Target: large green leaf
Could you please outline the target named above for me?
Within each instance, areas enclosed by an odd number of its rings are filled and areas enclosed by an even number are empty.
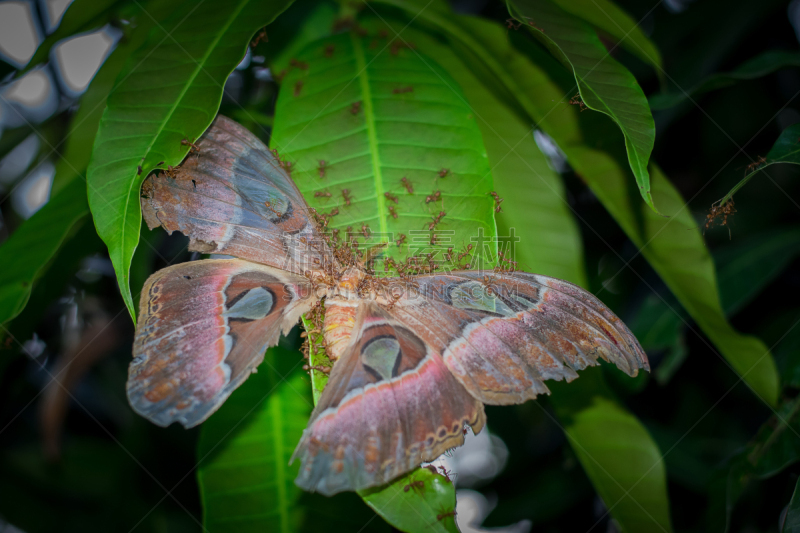
[[[644,33],[639,22],[634,20],[611,0],[553,0],[557,5],[569,13],[586,21],[618,42],[618,44],[640,59],[656,68],[658,73],[661,74],[662,64],[660,53],[657,47]]]
[[[107,244],[123,298],[133,318],[135,313],[129,286],[129,272],[132,256],[138,243],[141,220],[139,193],[141,182],[151,171],[164,165],[177,165],[189,150],[181,140],[195,140],[208,127],[218,110],[225,80],[242,58],[253,34],[271,21],[290,4],[291,0],[265,3],[255,0],[238,0],[230,3],[202,2],[187,2],[170,18],[152,30],[146,42],[132,57],[120,75],[120,82],[110,97],[102,118],[88,171],[89,203],[98,233]]]
[[[722,306],[726,316],[732,316],[748,304],[800,254],[800,229],[794,227],[776,231],[772,230],[767,234],[754,236],[742,241],[736,241],[717,250],[713,257],[717,266],[718,283]],[[684,328],[687,320],[687,313],[672,295],[651,294],[644,301],[630,325],[632,330],[647,351],[667,349],[667,355],[656,370],[656,377],[660,383],[666,383],[682,363],[686,356]]]
[[[734,85],[738,81],[755,79],[769,74],[780,69],[793,66],[800,66],[800,54],[783,50],[769,50],[743,63],[738,67],[730,72],[711,75],[689,90],[685,91],[654,94],[649,99],[650,105],[653,110],[661,110],[670,108],[704,93]]]
[[[447,212],[436,230],[440,238],[438,252],[448,247],[463,248],[479,230],[489,239],[496,234],[491,205],[492,177],[476,118],[454,82],[433,60],[391,44],[386,39],[364,38],[350,33],[315,42],[296,54],[295,63],[305,66],[288,70],[276,107],[272,146],[292,163],[292,176],[311,206],[327,214],[335,208],[340,212],[331,218],[331,227],[344,230],[350,225],[360,241],[390,243],[386,253],[398,260],[410,253],[427,253],[432,249],[427,225],[440,210]],[[362,493],[366,501],[396,527],[405,531],[452,530],[455,499],[452,484],[432,474],[416,472],[409,475],[425,477],[421,488],[407,491],[410,480],[403,477],[390,485]],[[441,189],[441,200],[427,204],[424,198]],[[368,225],[373,233],[368,240],[360,234],[362,225]],[[395,242],[401,234],[405,234],[410,245],[396,246]],[[314,386],[317,390],[325,384],[323,376],[315,376]],[[403,178],[412,184],[413,195],[404,188]],[[344,202],[343,189],[349,189],[350,205]],[[422,512],[408,513],[409,504]],[[324,172],[320,173],[320,160],[325,161]],[[423,493],[427,504],[419,507]],[[331,193],[329,198],[314,193]],[[312,364],[325,364],[312,358]]]
[[[57,163],[51,194],[51,200],[36,214],[20,226],[10,238],[0,246],[0,252],[6,261],[6,267],[0,273],[0,323],[6,322],[21,312],[28,300],[34,281],[41,276],[54,256],[89,210],[86,196],[85,173],[89,161],[99,122],[105,108],[106,99],[130,53],[141,45],[153,23],[147,18],[120,43],[98,71],[81,100],[82,104],[72,119],[66,139],[66,148]],[[161,17],[169,13],[173,7],[171,0],[154,0],[139,9],[139,16],[143,16],[142,9],[146,9],[155,16]],[[30,242],[36,242],[38,246],[31,246]],[[60,149],[60,144],[53,148]]]
[[[754,163],[757,166],[750,172],[729,191],[717,204],[724,206],[733,196],[740,189],[758,173],[775,164],[784,163],[797,165],[800,164],[800,124],[795,124],[786,128],[781,134],[765,158]]]
[[[652,167],[653,194],[661,200],[660,208],[673,215],[668,220],[649,209],[639,209],[637,199],[629,189],[630,178],[624,155],[615,152],[615,132],[609,123],[579,112],[574,106],[558,105],[565,89],[553,80],[558,78],[558,65],[548,64],[548,58],[534,49],[520,44],[525,53],[510,45],[503,27],[470,19],[458,20],[467,27],[472,38],[471,48],[482,47],[484,58],[487,54],[496,58],[490,69],[503,71],[502,79],[507,91],[516,96],[516,102],[564,151],[570,164],[589,186],[700,327],[754,392],[771,405],[776,405],[778,394],[778,379],[773,359],[765,345],[757,339],[739,334],[727,322],[721,308],[713,264],[699,230],[679,193],[656,167]],[[467,65],[472,69],[478,61],[467,61]],[[536,64],[525,56],[536,57]]]
[[[512,13],[563,63],[572,69],[583,103],[589,108],[605,113],[617,123],[624,135],[628,159],[643,199],[655,210],[655,205],[652,197],[648,163],[655,139],[655,126],[646,97],[632,74],[623,66],[612,58],[592,28],[579,19],[567,13],[547,0],[516,0]]]

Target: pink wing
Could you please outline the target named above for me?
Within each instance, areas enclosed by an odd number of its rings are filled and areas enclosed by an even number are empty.
[[[278,160],[258,138],[237,123],[223,116],[218,116],[197,144],[199,151],[189,155],[176,171],[151,175],[143,185],[141,202],[144,217],[151,229],[161,225],[170,233],[176,230],[190,237],[190,249],[199,252],[226,254],[301,274],[310,270],[319,270],[325,261],[332,261],[328,248],[318,235],[304,199]]]
[[[495,274],[490,271],[461,271],[446,275],[421,276],[415,279],[416,287],[405,287],[406,293],[389,311],[395,319],[414,330],[425,343],[441,353],[448,368],[474,397],[488,404],[504,404],[521,403],[542,393],[550,393],[543,381],[550,379],[570,381],[578,377],[576,371],[598,364],[598,359],[609,361],[631,376],[635,376],[639,368],[650,369],[647,357],[633,334],[599,299],[577,286],[557,279],[521,272],[510,274]]]
[[[148,279],[143,289],[127,388],[128,398],[134,410],[158,425],[165,426],[176,421],[189,428],[205,420],[250,374],[262,360],[267,347],[277,344],[281,333],[287,333],[316,301],[305,278],[263,265],[233,259],[229,260],[205,260],[180,264],[160,270]]]
[[[359,307],[350,343],[334,367],[327,385],[293,456],[302,460],[302,466],[296,482],[301,488],[329,495],[346,490],[358,490],[382,484],[418,466],[421,462],[433,460],[448,449],[464,444],[463,427],[469,424],[477,434],[485,423],[483,405],[471,396],[446,367],[439,353],[420,339],[411,329],[395,320],[376,303],[364,301]]]

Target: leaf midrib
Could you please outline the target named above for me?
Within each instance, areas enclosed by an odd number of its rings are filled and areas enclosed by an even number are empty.
[[[378,147],[378,141],[375,126],[375,118],[372,103],[371,89],[369,85],[369,78],[367,74],[367,65],[362,43],[352,31],[350,36],[358,70],[357,75],[363,95],[363,108],[369,140],[374,180],[376,190],[379,226],[382,242],[386,242],[388,233],[387,222],[387,213],[383,188],[380,158]]]

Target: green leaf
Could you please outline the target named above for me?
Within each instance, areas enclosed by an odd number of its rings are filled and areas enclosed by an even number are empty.
[[[429,35],[413,27],[404,29],[402,35],[415,45],[416,49],[436,59],[461,86],[478,121],[491,166],[497,192],[503,197],[502,212],[496,215],[500,237],[515,233],[519,239],[511,252],[523,269],[586,285],[580,234],[565,198],[564,186],[535,143],[530,126],[487,89],[452,49]],[[653,516],[662,527],[669,530],[669,503],[666,491],[666,476],[658,448],[639,421],[614,399],[599,373],[589,374],[585,382],[582,371],[581,378],[570,384],[563,393],[553,395],[550,400],[561,409],[560,414],[572,444],[598,492],[609,505],[619,502],[611,512],[627,531],[653,530]],[[596,420],[606,418],[620,420],[630,440],[621,443],[614,432],[598,431]],[[491,23],[464,17],[447,17],[448,22],[468,21],[471,32],[492,31],[495,26]],[[628,497],[621,500],[618,485],[612,482],[612,478],[626,481],[626,489],[641,480],[634,493],[636,500]],[[641,459],[634,462],[622,462],[619,456]],[[396,23],[393,31],[400,31],[406,23]],[[583,400],[568,402],[564,397]],[[613,448],[618,455],[606,452]],[[589,409],[585,418],[582,409]]]
[[[800,533],[800,480],[799,478],[788,506],[787,513],[784,520],[782,530],[783,533]]]
[[[78,224],[89,213],[84,174],[89,161],[100,118],[104,110],[107,96],[116,78],[130,53],[142,44],[152,24],[145,21],[125,41],[121,42],[101,67],[81,99],[82,105],[72,118],[63,154],[57,163],[51,193],[51,199],[43,208],[27,221],[0,247],[0,251],[7,260],[6,267],[0,274],[0,323],[10,320],[22,311],[27,302],[35,280],[42,275],[59,249],[76,229]],[[146,3],[145,8],[157,16],[168,13],[172,4],[170,0],[157,0]],[[38,246],[30,246],[30,242],[36,242]],[[61,145],[56,145],[53,149],[58,150]]]
[[[199,137],[212,121],[219,106],[225,80],[242,58],[254,32],[269,23],[290,4],[290,0],[265,4],[256,0],[238,0],[230,3],[187,2],[170,18],[152,30],[146,42],[132,57],[121,73],[102,118],[88,171],[89,203],[98,233],[107,244],[123,298],[132,317],[135,313],[129,286],[129,270],[133,254],[138,243],[141,223],[139,192],[143,179],[160,165],[178,165],[190,148],[180,143],[184,139],[191,141]]]
[[[618,44],[646,63],[656,68],[659,75],[661,76],[662,62],[659,50],[651,40],[644,34],[639,23],[632,19],[627,13],[614,3],[608,0],[553,0],[557,5],[565,11],[577,17],[582,19],[618,42]]]
[[[589,108],[610,116],[623,132],[628,159],[642,197],[653,210],[657,212],[652,196],[648,164],[655,140],[655,126],[646,97],[632,74],[623,66],[612,58],[592,28],[582,21],[568,14],[547,0],[516,0],[512,14],[564,64],[572,69],[583,103]]]
[[[755,162],[756,168],[735,185],[722,199],[717,202],[718,205],[725,205],[728,201],[732,199],[733,195],[740,189],[758,173],[763,171],[768,167],[779,163],[800,164],[800,123],[788,127],[783,131],[765,158]]]
[[[386,254],[398,259],[431,247],[428,226],[442,209],[446,214],[436,228],[442,245],[463,249],[480,230],[489,239],[496,233],[491,208],[492,176],[475,118],[463,97],[454,97],[455,83],[432,61],[405,49],[394,50],[387,41],[345,34],[328,40],[315,42],[297,55],[298,62],[308,64],[307,69],[295,68],[287,73],[276,105],[275,124],[271,143],[292,165],[292,177],[311,206],[324,213],[337,209],[328,226],[345,232],[348,225],[360,243],[390,242]],[[425,197],[441,189],[441,202],[425,203]],[[394,241],[406,234],[408,244],[398,247]],[[404,188],[403,178],[412,184],[413,195]],[[347,188],[351,203],[346,205],[343,192]],[[325,47],[333,46],[331,57],[325,57]],[[385,194],[397,197],[397,204]],[[325,162],[321,177],[320,160]]]
[[[70,186],[54,197],[34,215],[20,226],[0,248],[0,254],[4,259],[4,268],[0,269],[0,325],[15,317],[23,310],[29,299],[33,284],[43,273],[60,247],[88,212],[84,184],[75,180]]]
[[[800,252],[800,228],[787,228],[732,243],[721,248],[714,254],[714,261],[717,266],[719,290],[723,309],[727,316],[732,316],[742,309],[779,275]],[[662,384],[667,383],[687,355],[683,330],[687,320],[687,313],[672,295],[662,296],[653,293],[647,297],[629,326],[647,351],[668,349],[668,353],[655,372],[656,378]]]
[[[616,401],[602,378],[601,369],[591,368],[583,371],[579,380],[571,384],[560,382],[548,384],[552,392],[552,402],[571,444],[593,484],[600,494],[609,511],[626,532],[671,531],[665,469],[661,453],[646,429],[635,417]],[[580,380],[580,388],[575,387]]]
[[[349,225],[360,241],[390,243],[385,254],[398,259],[430,250],[430,234],[425,227],[441,209],[447,212],[437,228],[441,247],[463,248],[480,229],[488,239],[497,234],[492,213],[492,176],[476,118],[454,81],[431,59],[404,48],[395,48],[385,39],[362,38],[352,33],[316,41],[296,53],[297,66],[287,71],[277,103],[272,143],[284,159],[292,161],[292,177],[311,206],[326,214],[337,208],[339,214],[331,217],[330,227],[346,230]],[[441,476],[418,470],[388,485],[362,493],[366,501],[394,526],[405,531],[453,531],[454,487]],[[312,379],[315,395],[325,382],[324,374],[313,371]],[[424,198],[441,189],[441,201],[427,205]],[[362,225],[368,225],[373,233],[367,240],[360,234]],[[411,244],[398,247],[394,242],[403,233]],[[325,359],[318,359],[313,344],[311,365],[325,364]],[[405,177],[412,185],[414,193],[409,195],[401,180]],[[342,189],[349,189],[350,205],[346,205]],[[421,487],[412,486],[413,481],[422,481]],[[408,513],[408,505],[419,512]],[[326,162],[320,173],[320,159]],[[397,203],[383,193],[397,197]],[[330,192],[330,197],[314,194]],[[393,218],[390,206],[399,217]]]
[[[757,79],[783,68],[794,66],[800,66],[800,53],[781,50],[769,50],[743,63],[738,67],[730,72],[711,75],[695,86],[687,91],[654,94],[648,99],[652,110],[664,110],[675,106],[704,93],[734,85],[737,81]]]
[[[295,531],[302,517],[292,509],[303,493],[294,483],[300,464],[288,465],[291,455],[302,434],[311,411],[304,374],[297,363],[298,352],[278,347],[268,349],[258,371],[247,380],[223,406],[203,424],[198,445],[198,476],[204,512],[204,526],[210,531]]]
[[[386,487],[380,487],[359,492],[366,503],[390,524],[399,530],[410,533],[418,532],[455,533],[459,531],[455,521],[455,495],[452,483],[443,476],[433,472],[427,468],[420,468],[400,478]]]
[[[76,0],[68,7],[55,31],[45,38],[25,67],[17,73],[17,77],[20,77],[39,64],[48,61],[51,49],[60,41],[76,34],[98,28],[109,22],[112,14],[122,5],[126,3],[122,0]]]

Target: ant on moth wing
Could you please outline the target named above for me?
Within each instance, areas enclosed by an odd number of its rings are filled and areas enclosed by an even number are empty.
[[[385,191],[384,195],[388,200],[392,201],[396,204],[398,204],[398,197],[395,195],[390,194],[392,193],[386,192]]]
[[[408,181],[407,177],[403,177],[401,180],[402,185],[403,185],[409,194],[413,194],[413,186],[409,180]]]
[[[730,225],[728,223],[728,216],[732,217],[736,211],[733,199],[731,199],[723,205],[719,205],[716,201],[712,206],[706,216],[706,221],[703,232],[711,227],[716,223],[718,223],[722,226],[726,226],[729,232],[729,240],[731,237]]]

